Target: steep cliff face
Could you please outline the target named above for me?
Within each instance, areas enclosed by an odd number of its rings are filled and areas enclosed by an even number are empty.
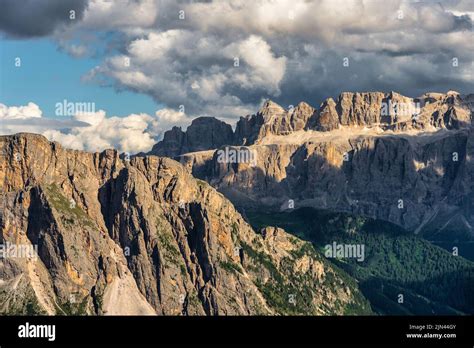
[[[445,94],[427,93],[418,98],[409,98],[394,92],[343,93],[335,100],[329,98],[316,110],[304,102],[288,110],[268,100],[255,115],[243,117],[237,122],[234,140],[221,147],[237,153],[241,150],[233,145],[246,145],[257,159],[254,164],[220,160],[215,150],[183,154],[175,157],[197,177],[207,181],[239,206],[278,209],[289,200],[294,200],[296,205],[354,213],[395,223],[409,230],[450,233],[454,230],[459,234],[451,237],[473,238],[474,218],[472,212],[473,183],[472,95],[463,96],[451,90]]]
[[[339,117],[336,108],[336,104],[331,97],[321,104],[320,111],[313,116],[307,124],[306,128],[325,132],[334,130],[339,127]]]
[[[156,144],[152,149],[149,154],[153,155],[162,156],[173,157],[184,153],[198,151],[213,149],[226,144],[232,144],[234,137],[232,127],[224,122],[218,120],[213,117],[200,117],[193,120],[191,124],[186,131],[182,131],[180,127],[174,127],[169,131],[165,132],[163,140]]]
[[[471,125],[471,108],[469,102],[469,96],[461,97],[459,93],[451,91],[445,94],[437,93],[428,93],[418,98],[409,98],[394,92],[384,94],[379,92],[359,93],[342,93],[339,97],[335,107],[337,111],[340,124],[346,126],[366,126],[377,125],[387,130],[427,129],[431,128],[444,129],[457,129]]]
[[[0,245],[33,247],[34,253],[29,256],[10,254],[0,260],[0,313],[15,314],[35,313],[52,314],[152,314],[175,315],[278,314],[344,314],[349,307],[352,312],[369,313],[370,309],[356,283],[340,270],[334,268],[309,244],[289,235],[281,229],[267,228],[256,234],[225,197],[204,182],[193,178],[182,165],[170,159],[151,156],[123,160],[112,150],[94,154],[68,150],[37,135],[22,134],[0,137],[0,147],[3,151],[0,160],[1,226]]]
[[[305,138],[305,134],[300,132],[291,140],[287,137],[274,137],[265,144],[253,145],[248,148],[256,154],[256,166],[245,163],[222,163],[212,154],[198,164],[191,156],[184,156],[180,159],[200,177],[206,180],[239,206],[279,210],[293,199],[295,208],[304,206],[352,213],[392,222],[417,233],[425,231],[453,234],[452,238],[473,238],[474,215],[472,208],[472,200],[474,189],[474,137],[471,129],[467,129],[424,133],[376,134],[339,132],[327,137],[315,136]]]
[[[459,129],[471,125],[471,95],[462,97],[459,93],[451,91],[445,94],[437,93],[428,93],[418,98],[410,98],[394,92],[387,93],[377,92],[355,93],[343,92],[335,102],[331,97],[323,101],[318,110],[303,102],[294,108],[286,110],[279,105],[268,100],[256,114],[243,117],[237,122],[235,134],[235,145],[249,145],[261,143],[262,139],[271,135],[287,135],[303,129],[324,132],[332,131],[341,127],[378,127],[384,130],[404,131],[412,129]]]
[[[382,102],[386,99],[384,93],[377,92],[361,93],[353,93],[345,92],[340,95],[337,101],[335,108],[337,112],[340,125],[364,125],[381,124],[381,114]]]
[[[360,93],[344,92],[335,100],[328,98],[317,109],[302,101],[295,107],[284,108],[273,101],[267,100],[256,114],[243,117],[238,120],[234,133],[229,125],[210,117],[196,119],[186,132],[176,127],[165,133],[164,139],[153,148],[150,154],[174,157],[191,152],[215,149],[223,145],[246,145],[259,144],[267,137],[288,135],[302,130],[324,132],[329,132],[342,128],[364,127],[392,131],[459,129],[469,127],[472,123],[473,95],[461,96],[458,92],[450,91],[445,94],[437,93],[427,93],[418,98],[410,98],[397,93],[368,92]]]
[[[277,135],[286,135],[296,131],[303,130],[306,126],[310,118],[315,114],[316,110],[305,102],[299,103],[296,107],[292,107],[287,111],[279,105],[271,101],[266,101],[257,114],[251,116],[243,117],[237,122],[235,135],[237,144],[242,145],[247,145],[252,144],[265,137],[272,134]]]

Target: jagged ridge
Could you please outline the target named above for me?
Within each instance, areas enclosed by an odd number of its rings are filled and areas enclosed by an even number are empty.
[[[170,159],[151,156],[134,158],[129,161],[121,159],[116,151],[109,150],[94,154],[63,149],[59,144],[48,142],[44,137],[29,134],[0,137],[0,148],[4,150],[0,162],[1,226],[0,243],[38,245],[38,259],[22,258],[2,258],[0,265],[0,312],[14,314],[31,313],[64,314],[182,314],[189,315],[256,314],[342,314],[346,312],[370,313],[370,307],[359,291],[356,283],[343,272],[333,267],[307,243],[289,235],[281,229],[267,228],[258,234],[247,224],[229,201],[204,182],[193,178],[182,165]],[[294,295],[295,302],[289,302],[289,295]],[[16,296],[20,290],[24,296]]]
[[[456,92],[450,91],[446,94],[436,93],[427,93],[418,98],[409,98],[394,92],[387,93],[377,92],[354,93],[344,92],[335,101],[331,98],[326,99],[317,109],[304,102],[299,103],[296,107],[285,109],[271,100],[267,100],[256,114],[243,117],[237,122],[235,132],[232,132],[231,126],[212,117],[202,117],[195,119],[185,132],[178,126],[169,131],[165,132],[163,140],[156,144],[149,153],[162,156],[175,157],[186,153],[214,149],[224,145],[251,145],[259,142],[269,135],[287,135],[302,130],[310,130],[326,132],[335,130],[341,127],[378,127],[383,130],[404,131],[412,129],[423,130],[446,129],[458,129],[472,125],[473,95],[462,96]]]

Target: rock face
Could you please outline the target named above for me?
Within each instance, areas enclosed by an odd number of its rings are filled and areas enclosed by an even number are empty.
[[[359,133],[352,136],[327,138],[316,137],[306,140],[283,143],[251,145],[249,149],[256,154],[256,165],[219,163],[214,156],[208,156],[207,161],[201,160],[200,165],[194,164],[190,166],[194,173],[207,181],[239,206],[277,210],[290,199],[294,201],[295,208],[310,207],[350,213],[392,222],[412,231],[433,231],[449,233],[453,237],[472,239],[474,235],[473,195],[474,191],[474,138],[472,128],[431,133],[372,135]],[[182,157],[183,162],[194,163],[189,157]]]
[[[336,124],[336,118],[341,126],[378,126],[385,130],[426,129],[430,127],[441,129],[459,129],[471,125],[472,115],[472,108],[469,102],[469,96],[462,98],[459,93],[450,91],[446,94],[428,93],[419,98],[409,98],[394,92],[386,93],[375,92],[361,93],[342,93],[336,103],[329,99],[322,104],[320,113],[328,114],[324,119],[331,120],[331,123]],[[318,123],[313,127],[307,127],[311,129],[329,131],[337,127],[321,127]]]
[[[260,143],[265,138],[272,136],[285,136],[302,130],[328,132],[341,128],[361,127],[376,128],[387,131],[458,129],[469,127],[472,123],[473,95],[462,96],[456,92],[450,91],[446,94],[436,93],[427,93],[418,98],[410,98],[394,92],[387,93],[377,92],[353,93],[344,91],[335,101],[331,98],[325,99],[317,110],[303,101],[295,107],[291,107],[287,110],[272,101],[267,100],[256,114],[240,117],[234,133],[231,126],[210,117],[196,118],[186,132],[176,127],[165,133],[163,140],[154,146],[150,154],[171,157],[176,157],[191,152],[215,149],[224,145],[243,145],[247,146]]]
[[[316,110],[305,102],[299,103],[296,107],[286,110],[277,104],[271,101],[266,101],[257,114],[251,116],[241,117],[236,126],[235,138],[238,145],[250,145],[269,135],[286,135],[296,131],[303,130],[311,117],[313,116]]]
[[[311,121],[309,121],[306,127],[308,129],[312,129],[317,131],[321,131],[325,132],[334,130],[339,127],[339,117],[336,108],[336,104],[331,97],[321,104],[321,108],[319,112],[315,114]]]
[[[335,107],[337,111],[340,124],[345,126],[362,125],[371,125],[380,124],[381,120],[381,113],[382,101],[386,99],[384,93],[377,92],[371,93],[346,93],[341,94],[338,99]]]
[[[165,132],[163,140],[156,144],[152,149],[150,154],[161,156],[173,157],[184,153],[214,149],[220,146],[233,143],[233,131],[231,126],[212,117],[200,117],[193,120],[190,125],[184,133],[180,127],[173,127],[172,130]]]
[[[151,156],[121,160],[116,151],[109,150],[101,153],[90,153],[68,150],[37,135],[20,134],[0,137],[0,148],[3,152],[0,158],[0,244],[33,249],[33,255],[10,254],[0,260],[0,314],[157,314],[162,315],[343,314],[349,307],[351,312],[370,313],[370,308],[355,283],[343,272],[335,268],[308,244],[279,229],[269,227],[256,234],[226,198],[206,183],[192,177],[182,165],[170,159]]]
[[[178,158],[195,176],[207,181],[239,206],[278,209],[286,200],[293,199],[297,205],[352,213],[389,221],[416,232],[427,231],[450,233],[454,230],[463,238],[473,239],[474,216],[472,212],[474,154],[473,149],[472,120],[474,100],[472,95],[463,96],[451,90],[445,94],[427,93],[418,98],[409,98],[394,92],[342,93],[337,100],[326,99],[317,110],[303,102],[288,111],[268,100],[257,114],[240,119],[236,128],[233,144],[246,145],[257,157],[256,165],[245,163],[221,163],[213,151],[183,154]]]

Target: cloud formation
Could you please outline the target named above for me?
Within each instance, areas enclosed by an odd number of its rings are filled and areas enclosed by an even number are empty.
[[[189,119],[182,113],[167,109],[158,110],[153,116],[146,114],[132,114],[125,117],[106,117],[105,111],[101,110],[91,113],[84,113],[62,120],[45,118],[41,117],[42,113],[37,105],[30,102],[27,106],[11,107],[0,104],[0,134],[11,134],[19,132],[28,132],[42,134],[52,141],[57,141],[67,148],[90,151],[100,151],[110,148],[114,148],[121,152],[137,153],[149,151],[154,144],[160,139],[163,133],[173,125],[187,126]]]
[[[465,1],[432,2],[355,0],[321,0],[317,1],[297,0],[263,0],[252,2],[216,0],[212,1],[180,2],[160,1],[154,25],[125,26],[121,53],[106,58],[103,63],[90,72],[89,78],[101,81],[105,78],[119,89],[125,88],[150,95],[157,101],[175,109],[184,104],[187,113],[193,116],[208,114],[223,117],[234,117],[255,111],[262,98],[272,98],[284,105],[294,104],[303,99],[317,105],[326,97],[338,95],[341,91],[395,90],[413,97],[427,91],[446,91],[452,89],[468,92],[473,81],[472,68],[472,57],[474,45],[472,38],[472,21]]]
[[[72,1],[68,2],[83,9],[79,20],[70,25],[37,23],[45,28],[38,33],[50,33],[62,48],[74,56],[86,56],[88,42],[79,40],[82,32],[106,31],[115,33],[112,49],[107,50],[102,62],[85,76],[85,80],[149,95],[169,109],[182,110],[191,117],[206,114],[223,118],[233,118],[254,112],[263,99],[271,98],[285,106],[304,100],[316,106],[328,97],[334,97],[344,91],[396,91],[413,97],[428,91],[458,90],[463,93],[471,92],[474,77],[472,63],[474,44],[472,38],[473,4],[470,0],[418,1],[404,0],[260,0],[254,1],[232,0],[191,1],[151,0],[119,0],[120,4],[106,0]],[[0,29],[19,35],[28,31],[17,24],[5,22]],[[8,0],[6,8],[9,15],[25,16],[18,3]],[[38,12],[42,19],[61,11],[57,6],[49,6]],[[25,5],[36,10],[32,0]]]
[[[36,118],[40,118],[42,116],[42,112],[39,107],[34,103],[30,102],[25,106],[11,106],[9,107],[5,105],[0,103],[0,121],[6,120],[19,119]]]
[[[84,127],[74,127],[68,132],[62,132],[58,130],[48,130],[42,134],[52,141],[57,141],[69,148],[90,151],[100,151],[109,148],[114,148],[121,152],[137,153],[149,151],[161,136],[163,132],[169,128],[171,124],[186,124],[187,120],[184,114],[167,109],[163,109],[156,112],[154,116],[146,114],[132,114],[125,117],[106,117],[105,111],[101,110],[94,113],[81,114],[74,116],[74,120],[89,124]]]
[[[53,33],[58,27],[66,25],[73,25],[76,21],[80,21],[83,16],[84,11],[88,3],[88,0],[50,0],[46,1],[38,0],[3,0],[0,4],[0,30],[10,36],[23,38],[44,36]],[[74,11],[72,17],[70,11]]]
[[[208,37],[196,38],[195,34],[186,30],[170,30],[163,32],[151,32],[143,38],[135,39],[128,44],[126,54],[108,58],[103,65],[94,70],[89,77],[106,76],[112,79],[118,88],[125,86],[135,91],[148,94],[163,102],[169,107],[179,109],[182,105],[188,114],[195,115],[205,112],[210,113],[219,110],[222,114],[238,114],[252,110],[244,107],[249,98],[254,102],[258,102],[262,95],[278,96],[281,92],[279,86],[285,72],[287,58],[275,56],[267,42],[261,37],[253,36],[229,43],[223,42],[217,37]],[[247,95],[244,102],[239,96]]]

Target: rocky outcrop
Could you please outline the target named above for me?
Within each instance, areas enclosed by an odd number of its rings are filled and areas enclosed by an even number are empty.
[[[428,93],[416,100],[424,105],[420,113],[417,118],[421,121],[416,120],[419,123],[424,123],[436,128],[457,129],[472,125],[472,116],[474,108],[469,95],[462,97],[458,92],[451,91],[446,94],[432,93]]]
[[[245,163],[233,164],[216,161],[216,157],[208,154],[207,161],[202,158],[199,166],[189,165],[193,172],[223,193],[238,206],[254,209],[268,209],[277,211],[289,200],[293,200],[295,208],[310,207],[350,213],[388,221],[418,233],[446,233],[451,239],[462,238],[472,239],[474,235],[474,218],[472,207],[474,189],[473,134],[471,128],[431,133],[401,134],[368,134],[364,132],[329,138],[315,136],[309,139],[254,145],[248,148],[256,154],[256,164],[252,166]],[[183,163],[193,163],[192,156],[182,158]]]
[[[240,118],[236,125],[235,139],[235,143],[241,145],[250,145],[267,136],[274,135],[287,135],[296,131],[303,130],[306,126],[309,120],[314,114],[316,110],[308,104],[304,102],[299,103],[296,107],[290,107],[287,111],[279,105],[272,101],[267,100],[257,114]]]
[[[468,128],[472,123],[472,112],[473,108],[472,95],[462,96],[458,92],[450,91],[445,94],[437,93],[427,93],[418,98],[410,98],[397,93],[368,92],[362,93],[343,92],[336,100],[328,98],[316,109],[302,101],[297,106],[286,109],[268,99],[256,114],[242,117],[237,121],[235,132],[232,132],[231,126],[209,117],[195,119],[186,132],[176,127],[165,133],[163,140],[154,146],[150,154],[172,157],[176,157],[191,152],[215,149],[224,145],[249,145],[261,143],[263,139],[275,136],[285,136],[303,130],[309,131],[330,132],[343,127],[350,128],[359,127],[376,128],[386,131],[394,131],[452,129]]]
[[[465,238],[473,238],[474,217],[470,210],[473,194],[472,175],[472,112],[474,103],[472,95],[462,96],[458,92],[451,91],[444,93],[427,93],[418,98],[410,98],[394,92],[343,93],[335,100],[330,98],[323,102],[318,110],[302,102],[296,108],[287,110],[268,100],[257,114],[240,119],[236,128],[234,143],[249,146],[249,150],[256,154],[257,161],[254,166],[247,163],[229,163],[218,161],[215,150],[181,155],[177,159],[196,176],[205,180],[222,192],[237,205],[278,209],[286,200],[295,199],[298,205],[347,212],[389,221],[416,232],[427,231],[448,233]]]
[[[359,93],[354,93],[344,92],[339,97],[337,101],[336,108],[340,124],[346,126],[355,126],[376,125],[381,123],[381,115],[382,101],[390,99],[385,97],[384,93],[377,92]]]
[[[312,118],[308,123],[306,127],[308,129],[313,129],[313,130],[326,132],[334,130],[339,127],[339,117],[336,108],[336,104],[332,98],[330,98],[321,104],[320,111],[314,114]]]
[[[318,122],[308,125],[308,129],[330,131],[336,128],[336,122],[343,126],[377,126],[385,130],[399,130],[436,128],[459,129],[470,125],[472,117],[472,107],[467,96],[463,98],[459,93],[451,91],[446,94],[428,93],[419,98],[409,98],[394,92],[386,93],[377,92],[357,93],[342,93],[335,103],[331,98],[322,103],[319,113],[322,119],[331,123],[332,127],[321,126]]]
[[[337,113],[338,123],[343,126],[378,126],[385,130],[400,130],[437,128],[458,129],[471,125],[472,109],[468,97],[461,97],[459,93],[451,91],[446,94],[428,93],[419,98],[409,98],[394,92],[386,93],[375,92],[361,93],[342,93],[335,104],[330,98],[322,104],[320,113],[327,112],[327,118],[334,121]],[[322,130],[317,124],[309,129]],[[327,127],[328,131],[337,127]]]
[[[193,120],[190,126],[183,132],[180,127],[174,127],[169,131],[165,132],[163,140],[156,144],[152,149],[149,154],[153,155],[171,157],[177,156],[184,153],[214,149],[220,146],[233,143],[233,131],[231,126],[213,117],[200,117]]]
[[[357,284],[333,266],[310,245],[277,228],[266,228],[258,234],[249,226],[226,198],[203,181],[193,178],[182,165],[170,159],[152,156],[121,159],[116,151],[109,150],[101,153],[90,153],[68,150],[37,135],[22,134],[0,137],[0,148],[3,152],[0,158],[0,244],[33,250],[31,254],[9,254],[0,260],[0,314],[157,314],[162,315],[343,314],[350,308],[351,313],[370,313],[370,307],[359,291]]]

